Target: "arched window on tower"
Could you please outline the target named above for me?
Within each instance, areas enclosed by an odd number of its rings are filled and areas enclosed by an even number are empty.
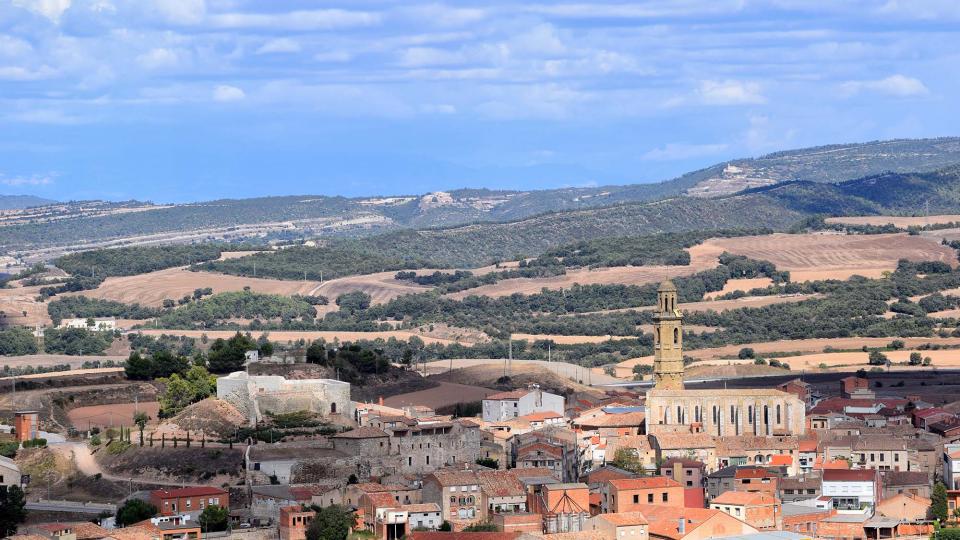
[[[680,333],[679,328],[674,328],[673,336],[674,340],[674,345],[678,345],[679,343]]]
[[[776,424],[779,425],[781,424],[781,405],[777,403],[776,408]]]
[[[655,346],[660,344],[661,341],[660,330],[661,329],[657,328],[655,330]]]

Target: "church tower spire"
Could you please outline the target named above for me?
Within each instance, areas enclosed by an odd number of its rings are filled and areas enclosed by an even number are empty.
[[[654,373],[655,389],[670,390],[682,390],[684,369],[682,346],[682,314],[677,305],[677,288],[671,281],[664,281],[658,288],[658,303],[653,317],[654,323]]]

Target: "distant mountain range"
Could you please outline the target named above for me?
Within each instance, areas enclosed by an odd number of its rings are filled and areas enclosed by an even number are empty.
[[[4,210],[19,209],[31,207],[47,205],[55,203],[57,201],[29,195],[4,195],[0,194],[0,210]]]
[[[529,191],[496,191],[484,189],[464,189],[426,194],[357,198],[318,196],[291,196],[225,200],[163,206],[137,202],[109,203],[98,201],[59,203],[46,209],[33,209],[14,219],[0,219],[0,251],[29,250],[53,246],[101,245],[105,243],[155,243],[216,240],[284,240],[315,237],[371,237],[402,230],[432,236],[476,234],[502,238],[507,255],[552,244],[552,239],[532,236],[558,234],[557,223],[579,221],[575,229],[593,229],[596,234],[623,234],[745,225],[779,227],[813,213],[837,214],[932,211],[960,211],[958,176],[952,165],[960,164],[960,137],[916,140],[906,139],[808,148],[725,162],[661,183]],[[570,233],[567,226],[566,240],[584,239],[585,233]],[[523,228],[510,223],[523,219]],[[617,226],[600,225],[620,220]]]

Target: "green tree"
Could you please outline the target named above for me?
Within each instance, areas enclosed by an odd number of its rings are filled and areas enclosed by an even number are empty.
[[[738,354],[738,358],[743,359],[751,359],[755,357],[755,353],[754,349],[747,347],[741,348]]]
[[[476,463],[485,467],[488,467],[496,470],[499,466],[497,460],[487,457],[481,457],[476,460]]]
[[[904,341],[900,340],[892,340],[888,346],[891,349],[895,350],[899,350],[904,349],[905,345]]]
[[[149,380],[153,378],[153,365],[151,360],[140,355],[139,351],[135,351],[130,354],[125,366],[125,373],[128,379],[135,380]]]
[[[923,362],[922,354],[915,351],[910,353],[909,360],[909,365],[919,365]]]
[[[613,461],[611,463],[612,465],[621,469],[636,473],[641,473],[645,471],[636,452],[630,448],[618,448],[615,453]]]
[[[938,519],[941,523],[945,523],[948,517],[948,511],[946,487],[942,482],[937,482],[934,486],[931,498],[931,502],[930,511],[931,515],[934,519]]]
[[[257,343],[250,337],[237,332],[236,334],[227,340],[221,338],[214,341],[208,354],[208,365],[211,372],[216,373],[226,373],[242,369],[244,364],[246,351],[259,349]]]
[[[138,426],[139,430],[140,446],[144,446],[144,437],[143,433],[146,425],[150,418],[145,412],[141,411],[135,413],[133,417],[133,422]]]
[[[463,531],[466,532],[498,532],[499,530],[495,524],[491,522],[485,522],[483,523],[478,523],[465,527]]]
[[[18,525],[26,520],[25,500],[24,491],[18,486],[14,485],[5,489],[0,495],[0,536],[5,537],[11,536],[16,533]]]
[[[175,374],[169,378],[162,381],[166,385],[163,393],[159,398],[162,414],[167,417],[173,416],[178,413],[184,408],[194,402],[196,394],[194,388],[190,382]]]
[[[197,520],[201,526],[203,532],[216,532],[226,530],[228,521],[229,512],[226,508],[216,505],[209,505],[203,510]]]
[[[304,534],[307,540],[345,540],[355,522],[355,519],[351,511],[339,505],[334,505],[323,508],[313,507],[316,515]]]
[[[868,364],[877,366],[881,365],[887,365],[888,359],[886,355],[877,350],[869,352],[868,359]]]
[[[327,362],[327,354],[325,346],[322,340],[317,340],[310,344],[306,351],[306,362],[311,363],[325,365]]]
[[[337,297],[335,302],[343,312],[351,313],[364,310],[370,307],[371,303],[371,296],[365,292],[359,291],[355,291],[351,292],[345,293]]]
[[[449,521],[445,520],[444,520],[438,528],[438,531],[443,532],[448,532],[452,531],[452,525]]]
[[[140,499],[134,498],[130,498],[117,510],[116,517],[116,521],[119,526],[127,526],[148,519],[157,515],[157,508],[153,505]]]

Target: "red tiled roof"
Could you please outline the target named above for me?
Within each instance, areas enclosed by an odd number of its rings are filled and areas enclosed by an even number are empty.
[[[614,513],[600,514],[600,518],[616,526],[648,525],[648,522],[641,512],[622,512],[620,513]]]
[[[363,426],[344,433],[333,435],[333,438],[355,439],[364,438],[371,438],[390,437],[387,433],[380,429],[372,426]]]
[[[846,469],[827,469],[823,471],[823,481],[874,481],[876,477],[876,471],[872,469],[860,469],[856,470]]]
[[[559,418],[563,418],[563,414],[549,411],[545,412],[537,412],[522,416],[518,417],[529,422],[536,421],[543,421],[549,419]]]
[[[738,479],[745,478],[767,478],[776,476],[776,474],[766,469],[759,467],[751,467],[749,468],[742,468],[735,471],[734,477]]]
[[[527,390],[514,390],[512,391],[502,392],[489,395],[483,399],[487,400],[517,400],[526,395],[531,391]]]
[[[779,454],[777,455],[772,455],[768,465],[777,466],[791,466],[793,462],[792,456]]]
[[[775,499],[770,495],[758,492],[726,491],[711,501],[711,504],[722,504],[737,505],[741,506],[746,505],[765,505],[775,503]]]
[[[152,491],[151,495],[161,499],[184,497],[189,497],[213,495],[227,495],[228,492],[220,488],[209,486],[196,486],[170,489],[161,489]]]
[[[425,531],[411,531],[407,536],[412,540],[515,540],[519,538],[522,533],[518,532],[447,532]]]
[[[682,485],[675,480],[662,476],[654,476],[652,477],[630,478],[622,478],[609,480],[607,481],[617,489],[627,489],[625,490],[677,487]]]

